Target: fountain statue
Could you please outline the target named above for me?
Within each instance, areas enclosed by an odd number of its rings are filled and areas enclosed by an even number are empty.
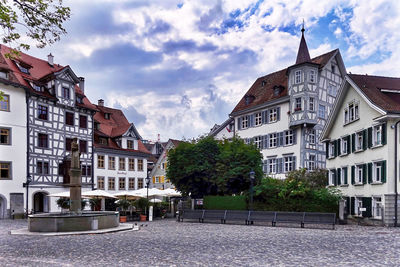
[[[80,155],[78,142],[77,138],[74,138],[71,145],[71,168],[69,172],[70,176],[70,212],[73,214],[81,214],[81,173],[82,173],[80,165]]]

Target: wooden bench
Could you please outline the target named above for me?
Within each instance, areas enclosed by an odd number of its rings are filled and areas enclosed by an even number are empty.
[[[327,213],[309,212],[305,212],[303,223],[303,228],[304,226],[304,224],[323,224],[332,225],[333,227],[333,229],[335,229],[336,219],[336,214],[334,213]]]
[[[248,224],[249,220],[249,211],[243,210],[227,210],[225,218],[223,223],[226,223],[226,221],[244,221],[246,225]]]
[[[249,220],[250,224],[254,224],[254,221],[265,222],[271,222],[271,223],[274,227],[274,223],[276,222],[276,216],[277,212],[269,211],[250,211]]]

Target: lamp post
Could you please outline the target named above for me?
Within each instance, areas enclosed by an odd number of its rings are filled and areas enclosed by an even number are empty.
[[[253,210],[253,186],[255,177],[255,173],[254,170],[251,170],[249,174],[250,176],[250,210]]]
[[[28,206],[29,200],[28,194],[29,192],[29,186],[32,181],[32,179],[30,175],[28,175],[25,183],[23,183],[23,187],[26,187],[26,218],[28,218],[29,210]]]
[[[147,217],[147,221],[149,218],[149,200],[148,193],[149,191],[150,177],[149,178],[150,171],[147,171],[146,183],[147,191],[147,213],[146,211],[147,215],[146,213]]]

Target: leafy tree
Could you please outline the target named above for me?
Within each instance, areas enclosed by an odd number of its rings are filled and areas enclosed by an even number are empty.
[[[314,189],[321,188],[325,188],[326,186],[326,177],[327,171],[323,169],[318,169],[314,171],[308,172],[305,168],[293,171],[288,174],[288,179],[292,179],[297,181],[301,181],[307,184],[307,186]]]
[[[59,40],[62,35],[67,33],[63,26],[63,23],[70,18],[70,8],[62,6],[62,0],[11,0],[0,0],[0,27],[3,31],[2,36],[2,42],[6,44],[13,44],[19,41],[21,37],[21,25],[25,30],[25,34],[32,40],[36,42],[37,47],[42,48]],[[20,43],[16,48],[17,49],[23,48],[27,50],[30,48],[29,44],[24,43]]]

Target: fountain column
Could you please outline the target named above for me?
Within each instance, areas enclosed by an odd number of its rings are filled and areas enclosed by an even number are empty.
[[[74,138],[71,145],[71,167],[69,172],[70,176],[70,213],[77,214],[81,213],[81,173],[82,173],[80,165],[80,154],[79,149],[78,142],[77,138]]]

